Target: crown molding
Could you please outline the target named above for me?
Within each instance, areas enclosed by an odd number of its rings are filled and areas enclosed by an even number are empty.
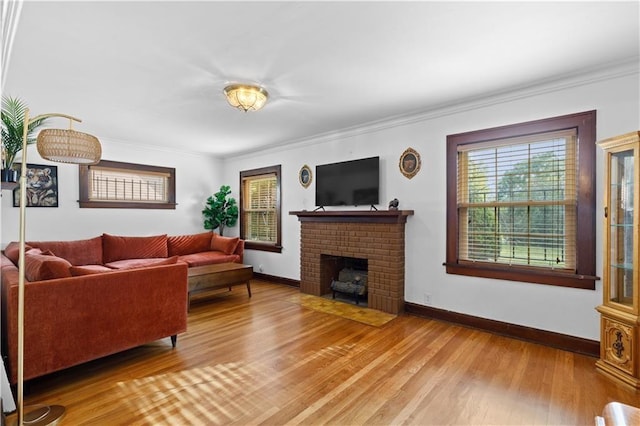
[[[549,93],[640,73],[640,56],[631,58],[576,73],[572,73],[522,85],[472,98],[468,98],[438,105],[431,108],[369,122],[363,124],[294,140],[290,140],[263,148],[221,157],[225,159],[238,159],[255,157],[256,154],[275,153],[294,148],[301,148],[313,145],[377,132],[388,129],[469,111]]]

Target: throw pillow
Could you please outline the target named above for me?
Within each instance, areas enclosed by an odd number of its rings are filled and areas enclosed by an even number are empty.
[[[214,233],[211,243],[211,250],[219,251],[223,252],[228,255],[234,253],[236,249],[239,242],[239,237],[224,237]]]
[[[128,259],[155,258],[166,258],[168,255],[167,240],[167,234],[145,237],[118,236],[107,234],[103,234],[103,263],[105,264],[119,260]]]
[[[179,255],[185,255],[208,251],[210,250],[213,233],[211,231],[202,233],[189,235],[169,236],[167,240],[168,246],[168,256]]]
[[[71,277],[70,267],[72,266],[68,261],[62,258],[43,253],[40,249],[36,249],[34,248],[25,253],[25,278],[29,281],[40,281],[59,278]]]
[[[4,255],[8,258],[17,266],[19,261],[19,242],[11,242],[4,248]],[[25,253],[32,248],[29,244],[25,244]]]

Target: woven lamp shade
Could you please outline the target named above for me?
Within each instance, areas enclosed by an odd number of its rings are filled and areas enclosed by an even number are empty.
[[[37,149],[40,155],[45,159],[58,162],[78,164],[95,164],[100,161],[102,152],[100,143],[97,138],[91,135],[70,129],[44,129],[39,134],[37,138]]]

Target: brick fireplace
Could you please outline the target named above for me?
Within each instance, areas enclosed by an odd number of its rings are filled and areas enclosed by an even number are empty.
[[[343,211],[313,212],[301,211],[289,213],[297,216],[301,223],[300,292],[320,296],[330,293],[331,274],[326,272],[327,266],[321,259],[328,257],[337,258],[352,258],[366,260],[368,271],[368,307],[393,314],[401,313],[404,307],[405,235],[406,218],[414,213],[410,210],[398,210],[396,211]]]

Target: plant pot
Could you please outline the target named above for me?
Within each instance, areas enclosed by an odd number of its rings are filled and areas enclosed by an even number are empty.
[[[6,169],[1,169],[1,173],[0,180],[3,182],[17,182],[18,178],[18,173],[17,171],[13,169],[5,168]]]

